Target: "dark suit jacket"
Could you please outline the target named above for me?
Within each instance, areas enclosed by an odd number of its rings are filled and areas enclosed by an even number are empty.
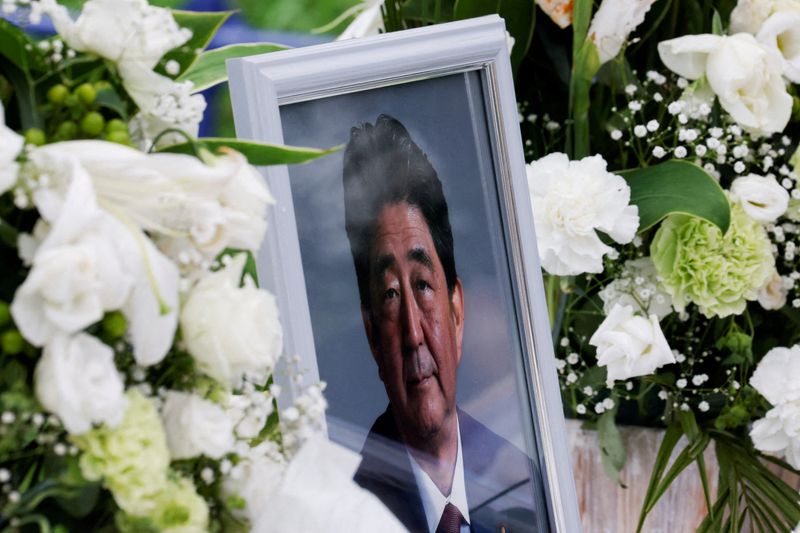
[[[464,412],[458,410],[466,490],[472,531],[478,533],[501,531],[509,533],[540,531],[537,521],[536,502],[542,501],[539,471],[531,460],[515,447]],[[428,527],[421,498],[414,477],[409,458],[389,407],[373,424],[362,450],[362,462],[353,478],[359,485],[375,494],[411,532],[428,532]]]

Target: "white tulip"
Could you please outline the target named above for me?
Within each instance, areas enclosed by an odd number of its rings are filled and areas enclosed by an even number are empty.
[[[629,204],[631,190],[623,178],[607,171],[605,159],[598,155],[571,162],[565,154],[553,153],[529,164],[527,170],[539,253],[543,268],[551,274],[562,275],[575,275],[588,272],[598,273],[603,271],[602,257],[613,250],[601,241],[596,231],[602,231],[621,244],[631,242],[639,225],[638,208]]]
[[[22,149],[24,144],[24,139],[5,125],[5,118],[4,109],[0,101],[0,195],[7,191],[16,183],[19,166],[15,160]]]
[[[592,20],[588,33],[588,38],[596,45],[601,65],[617,56],[628,37],[644,20],[646,14],[655,0],[603,0]]]
[[[796,345],[790,348],[777,347],[770,350],[760,361],[750,380],[750,384],[774,406],[800,400],[800,345]]]
[[[607,369],[607,382],[611,387],[614,381],[652,374],[660,367],[675,362],[675,357],[665,338],[656,315],[650,315],[646,318],[634,313],[634,309],[626,305],[615,305],[588,342],[597,348],[597,365]]]
[[[94,337],[82,333],[75,336],[57,335],[46,345],[35,372],[35,392],[40,403],[49,411],[57,415],[70,434],[81,434],[91,429],[93,423],[104,423],[112,427],[118,425],[122,420],[126,406],[122,379],[114,363],[113,350]]]
[[[247,284],[243,287],[239,286],[245,259],[245,255],[239,254],[223,269],[213,273],[200,280],[191,290],[180,317],[180,322],[184,341],[190,354],[194,357],[202,371],[227,386],[237,386],[246,374],[263,378],[271,372],[282,350],[282,333],[275,299],[270,293]]]
[[[732,36],[702,35],[692,35],[661,42],[658,46],[660,57],[666,66],[680,75],[693,80],[706,76],[710,86],[719,99],[721,105],[739,125],[758,135],[780,132],[784,129],[791,115],[792,101],[782,78],[782,60],[777,52],[761,44],[750,34],[740,33]]]
[[[766,223],[773,222],[785,213],[788,207],[790,197],[787,191],[774,178],[761,176],[753,174],[737,178],[733,182],[730,189],[732,199],[739,202],[750,217],[760,222]]]
[[[168,390],[161,413],[164,424],[171,457],[176,460],[187,459],[202,455],[214,459],[220,459],[232,450],[234,443],[233,426],[224,409],[218,405],[193,394]]]

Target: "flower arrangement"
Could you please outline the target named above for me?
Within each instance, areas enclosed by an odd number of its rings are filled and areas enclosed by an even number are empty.
[[[775,473],[782,470],[800,473],[800,439],[795,368],[800,362],[800,173],[798,84],[800,1],[755,0],[704,2],[637,0],[536,0],[538,7],[522,2],[385,0],[382,29],[389,31],[492,13],[503,15],[513,41],[512,56],[533,212],[566,414],[599,429],[602,459],[608,473],[616,479],[627,457],[616,423],[666,428],[640,517],[639,528],[674,478],[692,463],[698,463],[709,510],[700,531],[739,530],[748,522],[756,529],[789,531],[800,523],[800,496]],[[719,468],[718,492],[713,498],[706,478],[703,451],[713,444]],[[690,442],[671,463],[669,459],[682,434]]]
[[[53,0],[5,0],[0,25],[0,431],[0,530],[17,531],[34,525],[45,531],[280,531],[323,527],[346,510],[360,509],[362,529],[400,528],[377,501],[362,492],[351,479],[359,458],[318,438],[326,406],[322,385],[313,385],[280,409],[274,368],[283,355],[281,328],[274,296],[258,287],[254,258],[267,229],[266,212],[273,198],[254,166],[302,162],[324,155],[327,151],[215,138],[196,139],[206,100],[198,91],[225,81],[226,58],[281,49],[273,44],[239,45],[203,51],[230,13],[190,13],[150,6],[145,0],[88,0],[76,16]],[[34,39],[22,27],[49,16],[58,34]],[[289,357],[286,365],[298,384],[303,378]],[[332,486],[318,487],[320,474]]]

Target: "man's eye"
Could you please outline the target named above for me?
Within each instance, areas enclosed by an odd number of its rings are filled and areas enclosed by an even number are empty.
[[[391,289],[387,289],[384,293],[384,300],[388,300],[396,297],[399,296],[399,292],[395,289],[393,288],[389,288]]]
[[[422,291],[427,290],[431,288],[430,284],[427,281],[423,280],[419,280],[415,282],[416,288],[417,290]]]

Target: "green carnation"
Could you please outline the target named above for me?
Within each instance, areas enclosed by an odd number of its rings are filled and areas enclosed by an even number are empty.
[[[672,296],[674,308],[682,312],[688,303],[694,302],[706,317],[722,317],[740,313],[745,309],[747,300],[754,300],[774,270],[774,262],[769,239],[764,228],[746,214],[740,205],[734,203],[731,207],[731,222],[729,230],[724,236],[717,226],[707,221],[685,215],[672,215],[662,223],[654,238],[650,249],[659,277],[668,293]]]
[[[155,497],[162,492],[166,485],[170,458],[163,427],[158,413],[154,405],[137,391],[131,389],[126,394],[128,403],[122,423],[114,428],[102,426],[79,436],[73,437],[75,443],[83,452],[80,463],[82,473],[89,480],[104,479],[104,484],[112,493],[117,504],[127,513],[140,516],[149,514],[156,506]]]
[[[162,491],[153,497],[152,501],[154,505],[152,511],[146,516],[134,516],[121,513],[117,515],[116,520],[117,527],[121,533],[198,533],[208,531],[209,521],[209,512],[205,500],[196,493],[193,483],[188,479],[177,476],[173,476]]]

